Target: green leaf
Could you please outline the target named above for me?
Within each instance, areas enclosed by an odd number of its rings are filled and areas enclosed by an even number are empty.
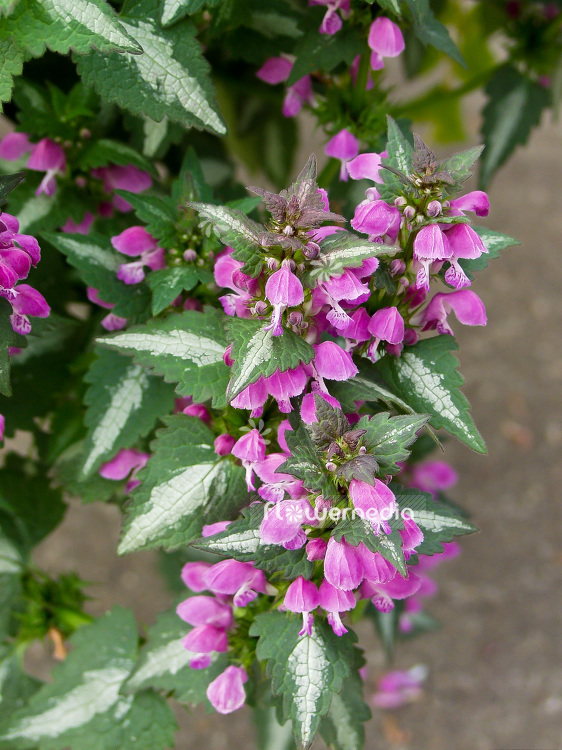
[[[126,165],[132,165],[153,175],[158,175],[151,162],[143,156],[135,149],[124,143],[108,139],[100,139],[98,140],[91,140],[80,153],[75,165],[85,169],[90,169],[105,166],[109,164],[128,166]]]
[[[363,699],[363,681],[358,672],[354,672],[345,680],[341,692],[333,695],[329,711],[320,726],[320,733],[330,750],[362,750],[364,746],[365,734],[363,723],[371,718],[371,712]]]
[[[192,264],[167,268],[152,272],[148,277],[148,283],[153,293],[152,304],[152,311],[153,315],[157,315],[169,306],[173,301],[181,292],[191,290],[203,279],[209,280],[209,276],[205,276],[206,272]]]
[[[21,577],[24,571],[24,562],[20,551],[14,542],[7,537],[0,528],[0,640],[4,640],[11,633],[10,628],[13,615],[12,611],[21,591]],[[0,710],[2,705],[0,701]]]
[[[157,239],[159,245],[167,249],[172,249],[176,246],[178,241],[176,224],[178,217],[176,207],[170,198],[151,195],[136,194],[123,190],[117,190],[116,193],[127,200],[133,207],[138,218],[145,223],[148,232]]]
[[[146,642],[142,648],[134,670],[123,689],[124,694],[131,694],[150,688],[167,693],[173,693],[174,699],[182,703],[195,704],[203,703],[210,708],[206,695],[206,688],[228,665],[227,655],[215,653],[211,665],[205,669],[191,669],[189,663],[196,655],[185,648],[181,641],[190,628],[178,616],[173,610],[159,615],[156,624],[149,628]]]
[[[364,39],[357,29],[346,28],[335,35],[320,35],[317,26],[304,35],[297,43],[293,52],[296,58],[286,85],[291,86],[303,77],[319,70],[328,73],[342,63],[350,66],[356,57],[364,52],[366,47]]]
[[[459,348],[452,335],[441,335],[436,337],[425,339],[410,347],[405,347],[400,358],[385,356],[377,363],[377,367],[392,390],[418,413],[431,414],[430,424],[437,428],[443,428],[477,452],[486,453],[486,446],[470,415],[468,401],[459,388],[464,384],[464,379],[457,370],[458,362],[456,358],[451,352]]]
[[[401,511],[408,509],[410,515],[422,531],[424,535],[424,541],[416,549],[416,553],[427,555],[440,554],[443,550],[443,543],[452,542],[456,537],[477,532],[478,528],[457,512],[450,505],[434,500],[429,493],[424,493],[414,489],[407,489],[396,492],[396,499]]]
[[[124,492],[125,481],[108,480],[95,473],[84,482],[82,473],[84,449],[84,443],[80,441],[72,445],[61,454],[54,465],[53,471],[55,478],[63,487],[65,491],[73,497],[78,497],[84,503],[110,501],[118,491]]]
[[[151,446],[151,457],[147,465],[137,476],[143,483],[133,493],[118,550],[120,554],[159,546],[170,549],[187,544],[200,536],[202,526],[231,517],[248,500],[243,469],[227,457],[220,460],[213,448],[214,435],[202,421],[182,414],[164,418],[165,428],[159,431]]]
[[[4,204],[7,197],[22,181],[26,177],[26,172],[17,172],[19,173],[0,175],[0,205]]]
[[[115,352],[102,349],[84,379],[90,386],[84,398],[87,409],[85,423],[89,427],[84,448],[83,476],[87,477],[93,474],[101,464],[113,457],[120,448],[130,448],[139,438],[147,435],[154,427],[158,419],[172,410],[174,402],[173,389],[160,379],[152,376],[141,366]]]
[[[385,256],[390,257],[394,256],[398,250],[397,247],[370,242],[352,233],[339,231],[320,242],[321,254],[318,259],[311,262],[312,268],[304,278],[306,285],[313,287],[315,283],[320,283],[332,277],[340,275],[348,268],[355,268],[361,266],[364,260],[368,258]]]
[[[391,416],[387,413],[379,413],[369,417],[363,416],[355,428],[367,430],[363,440],[364,445],[374,454],[383,473],[390,474],[398,473],[402,468],[396,464],[407,459],[410,453],[407,449],[416,439],[418,433],[428,421],[429,417],[425,415]]]
[[[0,101],[5,102],[10,101],[14,77],[21,75],[25,58],[25,51],[14,42],[12,38],[0,38]]]
[[[533,81],[508,64],[495,71],[484,89],[489,100],[483,110],[482,132],[485,148],[481,161],[479,184],[482,189],[486,187],[497,169],[504,163],[517,146],[526,143],[533,128],[539,124],[543,110],[550,104],[549,91]]]
[[[20,466],[18,470],[5,468],[0,471],[0,525],[4,534],[17,544],[26,554],[60,524],[66,511],[66,505],[62,499],[60,490],[50,488],[47,476],[30,476]]]
[[[328,713],[334,696],[340,692],[356,661],[354,643],[356,639],[355,634],[349,633],[340,637],[336,636],[326,621],[316,618],[310,636],[298,636],[302,623],[300,617],[289,613],[271,612],[257,615],[250,629],[250,635],[259,636],[256,652],[258,660],[266,662],[266,671],[271,680],[272,693],[279,698],[283,718],[292,720],[294,735],[305,749],[310,747],[319,728],[322,717]]]
[[[411,174],[413,169],[414,148],[406,137],[396,121],[391,117],[387,115],[387,142],[386,149],[388,157],[382,159],[382,166],[387,165],[405,175]],[[401,194],[403,190],[403,185],[395,174],[387,169],[381,169],[381,177],[384,184],[378,189],[380,194],[383,199],[393,200],[396,196]]]
[[[149,321],[146,325],[135,327],[111,337],[97,339],[102,345],[133,357],[135,362],[151,369],[155,374],[163,376],[166,382],[178,383],[176,390],[179,395],[191,395],[197,403],[212,399],[213,407],[222,408],[226,403],[226,392],[230,371],[223,361],[223,355],[227,345],[223,324],[224,314],[212,308],[206,308],[205,312],[188,311],[171,315],[165,319]]]
[[[197,211],[204,221],[210,224],[214,233],[222,243],[234,248],[233,258],[243,263],[243,272],[253,277],[257,277],[262,270],[265,254],[260,241],[261,235],[266,231],[264,227],[246,216],[242,211],[212,204],[192,202],[188,205]]]
[[[452,40],[446,27],[439,21],[435,17],[428,0],[407,0],[408,6],[411,12],[414,24],[414,31],[416,35],[425,46],[430,45],[442,51],[465,68],[467,68],[466,63],[461,53],[456,45]]]
[[[257,381],[260,376],[267,377],[278,371],[282,372],[310,362],[314,356],[314,351],[311,345],[292,331],[285,328],[281,336],[273,336],[271,332],[265,330],[267,324],[258,320],[235,318],[227,318],[225,325],[232,348],[231,356],[234,361],[231,371],[231,377],[228,392],[229,401],[234,398],[249,385]]]
[[[447,159],[439,163],[439,171],[444,171],[449,173],[457,185],[459,185],[467,180],[471,176],[472,172],[471,168],[480,156],[485,146],[477,146],[470,149],[454,154]]]
[[[161,697],[151,692],[145,692],[133,697],[122,696],[120,691],[135,664],[138,637],[132,612],[120,608],[116,608],[92,624],[77,631],[70,639],[74,647],[64,662],[53,669],[53,682],[42,686],[31,698],[26,707],[14,713],[0,728],[0,741],[6,750],[38,747],[42,750],[135,750],[141,747],[149,747],[153,750],[163,750],[173,745],[176,726],[172,711]]]
[[[214,553],[243,562],[253,562],[255,567],[263,570],[270,575],[276,573],[282,573],[285,579],[292,580],[299,576],[309,579],[314,569],[314,563],[309,561],[304,547],[296,550],[289,550],[280,545],[262,544],[259,529],[264,515],[265,505],[253,503],[250,507],[242,509],[242,517],[232,522],[224,532],[196,541],[193,546]]]
[[[179,20],[187,15],[195,13],[199,10],[206,4],[206,0],[162,0],[161,22],[162,26],[167,27],[172,25]]]
[[[381,375],[372,363],[365,358],[360,357],[355,360],[359,372],[355,377],[342,383],[334,381],[330,383],[330,391],[340,402],[345,412],[352,412],[357,410],[356,401],[380,401],[404,413],[413,414],[414,410],[405,401],[388,389]]]
[[[399,3],[399,0],[376,0],[378,4],[384,11],[392,12],[399,16],[401,15],[401,11]],[[373,3],[375,0],[366,0],[370,3]]]
[[[35,57],[43,55],[46,47],[55,52],[66,54],[71,50],[78,53],[88,53],[94,48],[101,53],[124,52],[139,55],[143,52],[142,47],[120,21],[109,3],[99,0],[20,0],[13,14],[3,22],[2,33],[8,37]]]
[[[37,690],[40,686],[41,682],[23,672],[21,662],[23,658],[7,647],[3,647],[0,651],[0,721],[6,720],[17,710],[21,708]]]
[[[468,273],[470,279],[472,279],[475,272],[482,270],[487,267],[490,260],[499,258],[501,251],[509,247],[521,244],[518,240],[494,230],[483,227],[473,226],[472,228],[477,232],[488,251],[487,255],[483,253],[480,257],[470,260],[461,258],[460,263],[464,271]]]
[[[44,194],[36,195],[36,191],[42,178],[42,174],[28,172],[25,180],[19,189],[10,195],[8,204],[9,212],[17,216],[20,223],[20,232],[35,235],[56,229],[64,224],[70,216],[76,220],[82,220],[85,212],[81,207],[80,197],[75,188],[71,190],[60,185],[51,197]]]
[[[303,480],[307,489],[315,490],[321,493],[325,499],[337,501],[341,499],[340,494],[334,484],[332,477],[328,472],[317,451],[312,441],[309,431],[302,422],[296,428],[286,432],[285,437],[291,454],[287,459],[277,470],[281,473],[286,473]]]
[[[105,101],[114,102],[136,114],[145,115],[158,122],[165,116],[189,128],[194,127],[207,130],[220,135],[225,134],[225,127],[215,104],[209,74],[209,66],[203,58],[200,45],[195,38],[196,27],[187,20],[168,29],[163,29],[158,25],[159,0],[140,0],[126,3],[120,20],[124,27],[142,46],[144,54],[139,57],[123,54],[102,55],[95,53],[76,59],[78,71],[86,85],[94,86]]]

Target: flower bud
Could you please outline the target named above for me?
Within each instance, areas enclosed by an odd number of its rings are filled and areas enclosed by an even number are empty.
[[[337,467],[335,463],[331,461],[327,461],[325,465],[327,470],[331,472],[335,471]]]
[[[290,326],[295,326],[299,327],[303,320],[303,316],[301,312],[297,311],[292,311],[289,315],[287,321]]]
[[[289,258],[287,258],[282,261],[282,267],[286,267],[287,268],[292,272],[295,270],[296,266],[295,261]]]
[[[268,306],[266,302],[262,300],[258,300],[255,305],[254,307],[254,311],[256,315],[264,315],[267,310]]]
[[[403,212],[404,217],[408,220],[410,220],[415,216],[416,210],[413,206],[409,205],[406,205]]]
[[[406,205],[407,202],[405,198],[401,196],[400,196],[396,198],[395,197],[394,204],[395,206],[400,207]]]
[[[327,546],[327,542],[321,538],[316,538],[309,540],[306,546],[306,556],[309,561],[323,560],[324,558]]]
[[[223,433],[217,437],[214,442],[214,449],[216,454],[220,456],[228,455],[231,451],[236,441],[235,438],[227,433]]]
[[[320,253],[320,247],[317,243],[310,241],[305,245],[303,249],[303,253],[307,258],[311,260],[317,258]]]
[[[266,260],[266,264],[268,269],[274,271],[278,269],[280,264],[279,265],[279,261],[276,258],[272,257],[268,257]]]
[[[437,200],[432,200],[428,205],[426,211],[427,216],[432,217],[436,217],[442,213],[442,207],[441,203]]]
[[[195,250],[191,249],[188,249],[184,251],[183,256],[184,261],[188,262],[192,262],[196,260],[197,258],[197,254]]]
[[[223,359],[226,365],[230,367],[234,364],[234,360],[231,358],[232,346],[233,345],[229,345],[225,351],[223,355]]]
[[[414,345],[418,340],[418,332],[411,328],[408,328],[405,332],[404,341],[404,345],[409,346]]]
[[[406,269],[406,263],[401,259],[393,259],[390,264],[389,269],[391,276],[402,275]]]

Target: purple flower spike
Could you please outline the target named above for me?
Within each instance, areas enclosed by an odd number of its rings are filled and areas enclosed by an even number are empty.
[[[391,344],[398,344],[403,341],[405,332],[404,321],[401,315],[396,307],[383,308],[375,312],[370,321],[368,328],[369,332],[376,338],[387,342]]]
[[[355,230],[374,237],[383,237],[388,236],[391,241],[395,241],[399,231],[402,217],[398,209],[381,200],[367,201],[360,204],[356,209],[354,217],[350,223]]]
[[[16,161],[32,149],[32,145],[29,141],[27,134],[19,132],[12,132],[5,135],[0,142],[0,159],[8,161]]]
[[[36,192],[37,195],[44,193],[49,196],[54,194],[56,190],[56,175],[63,172],[66,168],[66,156],[62,147],[57,143],[48,138],[44,138],[34,146],[27,163],[28,168],[37,171],[45,171],[46,173]]]
[[[184,601],[177,606],[176,611],[177,615],[184,621],[193,626],[212,625],[226,629],[230,628],[233,622],[232,610],[230,606],[220,603],[216,598],[208,596],[193,596]]]
[[[418,289],[422,289],[429,290],[429,279],[430,273],[429,266],[434,261],[439,261],[450,260],[452,253],[447,237],[441,230],[437,224],[431,224],[423,227],[414,238],[413,249],[413,254],[414,258],[420,265],[417,276],[416,285]]]
[[[271,330],[274,336],[282,335],[283,331],[281,323],[281,317],[284,310],[288,307],[292,307],[300,305],[304,300],[304,290],[301,282],[287,265],[282,265],[279,269],[269,277],[265,287],[265,295],[274,307],[270,325],[265,328],[265,330]]]
[[[318,375],[322,379],[344,381],[354,377],[359,371],[353,362],[351,355],[334,342],[326,341],[314,346],[315,351],[314,366]]]
[[[459,322],[468,325],[486,325],[487,321],[486,311],[484,305],[478,296],[470,290],[461,290],[448,293],[438,293],[432,298],[427,307],[423,312],[421,321],[423,325],[423,330],[435,329],[442,334],[453,334],[452,330],[447,321],[447,315],[453,310]]]
[[[371,59],[371,63],[374,70],[381,69],[384,65],[383,59],[386,57],[395,57],[401,54],[405,47],[404,39],[401,31],[399,27],[389,19],[381,16],[375,19],[371,25],[368,38],[368,44],[373,52]]]
[[[315,584],[300,576],[292,582],[288,588],[284,600],[284,607],[292,612],[303,614],[303,627],[299,633],[299,636],[308,635],[312,635],[312,630],[313,620],[312,611],[319,606],[319,593]]]
[[[234,666],[228,666],[225,671],[209,684],[206,693],[209,701],[218,713],[225,714],[229,714],[239,709],[244,705],[246,696],[244,688],[244,684],[248,679],[246,672],[243,668]]]
[[[182,640],[183,646],[189,651],[196,653],[227,652],[228,648],[228,639],[226,631],[222,628],[208,624],[204,624],[193,628]]]
[[[326,579],[321,583],[319,595],[321,607],[328,612],[328,621],[336,635],[341,636],[348,632],[341,620],[340,613],[353,609],[356,604],[356,600],[353,594],[349,591],[345,591],[332,586]]]
[[[349,591],[357,588],[363,579],[363,565],[360,553],[358,549],[347,543],[343,537],[341,542],[337,542],[332,536],[328,542],[324,564],[324,574],[327,581],[336,588]]]
[[[356,137],[347,129],[343,129],[326,144],[325,151],[326,155],[341,160],[340,180],[344,181],[348,181],[348,172],[347,168],[348,162],[357,156],[359,149],[359,143]]]

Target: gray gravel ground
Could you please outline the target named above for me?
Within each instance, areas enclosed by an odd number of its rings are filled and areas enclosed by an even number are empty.
[[[420,662],[430,667],[424,700],[394,713],[375,712],[368,726],[367,750],[560,750],[562,746],[562,560],[560,488],[562,484],[562,303],[562,211],[558,203],[562,186],[562,128],[547,123],[498,175],[492,187],[490,226],[520,238],[523,246],[508,250],[474,286],[486,304],[489,324],[484,330],[454,326],[461,345],[461,361],[474,416],[490,448],[487,458],[477,455],[450,441],[446,455],[461,472],[455,498],[470,510],[483,533],[463,540],[463,556],[443,566],[435,575],[442,587],[428,609],[444,623],[442,630],[406,644],[399,650],[398,665],[406,668]],[[133,607],[142,623],[150,623],[170,603],[150,552],[118,559],[114,552],[119,526],[117,511],[113,507],[73,505],[62,527],[37,550],[36,561],[50,571],[75,570],[93,582],[91,611],[97,615],[115,603]],[[248,713],[243,711],[231,718],[181,712],[175,750],[222,750],[231,747],[254,747]],[[367,625],[362,631],[369,653],[368,693],[384,666],[378,646]],[[34,649],[35,670],[41,670],[40,648]]]

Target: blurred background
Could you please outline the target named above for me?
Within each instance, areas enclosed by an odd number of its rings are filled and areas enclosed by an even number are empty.
[[[562,211],[558,202],[562,191],[562,125],[545,119],[525,148],[518,151],[496,177],[490,190],[491,212],[485,224],[520,239],[521,245],[506,251],[473,285],[486,304],[489,325],[481,330],[453,326],[460,343],[461,370],[467,381],[465,392],[473,406],[473,415],[490,448],[487,456],[477,455],[450,439],[446,445],[446,458],[459,471],[460,481],[452,497],[469,510],[482,533],[462,539],[462,555],[439,568],[434,575],[440,589],[426,608],[443,623],[441,629],[400,645],[395,663],[400,669],[425,664],[429,671],[421,700],[391,712],[375,709],[367,728],[366,749],[420,750],[554,750],[562,747],[562,524],[559,488],[562,484]],[[97,616],[116,603],[133,608],[141,624],[148,625],[173,601],[162,578],[157,554],[140,552],[120,559],[114,554],[120,527],[118,507],[98,504],[83,506],[74,501],[61,527],[36,549],[36,562],[51,574],[74,570],[93,584],[87,589],[94,598],[86,608]],[[230,746],[253,747],[253,727],[247,710],[226,718],[178,708],[179,729],[175,750],[221,750]],[[377,680],[388,667],[370,622],[363,622],[359,632],[368,657],[367,698],[373,694]],[[29,667],[42,677],[48,676],[50,644],[33,646],[28,656]],[[468,132],[477,133],[481,101],[477,95],[468,102]],[[322,158],[319,138],[305,120],[310,136],[299,162],[313,149]],[[431,143],[431,134],[418,127]]]

